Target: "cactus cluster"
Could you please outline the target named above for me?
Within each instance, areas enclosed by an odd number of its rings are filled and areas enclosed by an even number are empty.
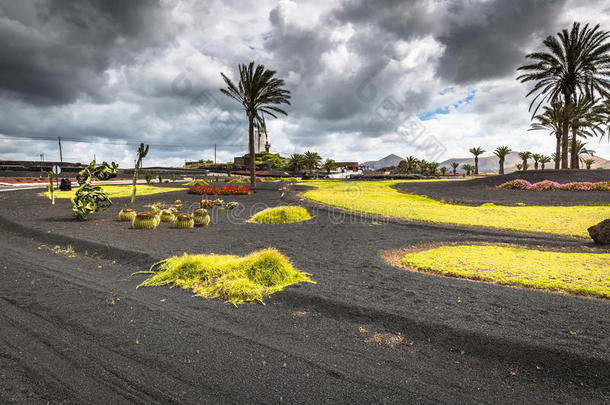
[[[195,210],[193,214],[194,225],[197,226],[207,226],[210,222],[210,216],[207,211],[206,209],[200,209],[202,208]]]
[[[160,216],[161,222],[172,222],[175,220],[175,216],[173,211],[170,209],[164,209],[166,210],[162,210]]]
[[[194,226],[194,221],[192,217],[188,214],[179,214],[175,220],[174,223],[174,227],[179,228],[193,228]]]
[[[155,229],[158,225],[160,221],[158,215],[151,211],[145,211],[137,214],[132,222],[132,227],[136,229]]]
[[[136,216],[136,212],[132,209],[130,208],[126,208],[124,209],[123,209],[119,212],[118,217],[119,221],[128,221],[132,222]]]

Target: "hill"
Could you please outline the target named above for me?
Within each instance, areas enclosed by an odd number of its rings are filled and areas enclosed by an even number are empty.
[[[401,160],[404,160],[404,158],[394,154],[391,154],[381,159],[376,161],[368,161],[360,164],[363,166],[368,166],[372,169],[380,169],[386,167],[397,166]]]

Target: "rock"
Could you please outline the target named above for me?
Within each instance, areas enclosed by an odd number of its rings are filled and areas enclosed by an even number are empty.
[[[605,244],[610,244],[610,219],[606,219],[596,225],[589,227],[588,231],[591,237],[596,243]]]

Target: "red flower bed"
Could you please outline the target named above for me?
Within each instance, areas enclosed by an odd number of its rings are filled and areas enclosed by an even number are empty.
[[[194,186],[189,188],[187,192],[191,194],[204,195],[248,195],[250,191],[248,187],[241,185],[236,185],[234,186],[224,186],[220,187],[214,186]]]

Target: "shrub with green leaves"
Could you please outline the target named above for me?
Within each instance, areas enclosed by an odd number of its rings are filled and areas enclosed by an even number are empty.
[[[206,298],[219,298],[236,306],[246,301],[258,301],[262,303],[264,298],[278,291],[289,285],[302,282],[315,283],[308,274],[295,269],[287,258],[275,249],[265,249],[242,257],[231,255],[221,255],[209,254],[174,256],[153,264],[150,270],[141,273],[154,274],[137,287],[172,285],[192,290],[194,294]]]
[[[95,159],[88,166],[77,174],[76,179],[80,186],[71,200],[75,217],[79,220],[86,220],[89,214],[100,210],[105,210],[113,204],[110,199],[100,186],[91,186],[91,180],[93,176],[101,180],[107,180],[116,176],[118,167],[116,163],[112,162],[111,165],[105,162],[100,166],[95,167]]]
[[[280,224],[302,222],[312,218],[304,207],[296,206],[281,206],[279,207],[268,208],[259,212],[249,219],[247,222],[265,224]]]

